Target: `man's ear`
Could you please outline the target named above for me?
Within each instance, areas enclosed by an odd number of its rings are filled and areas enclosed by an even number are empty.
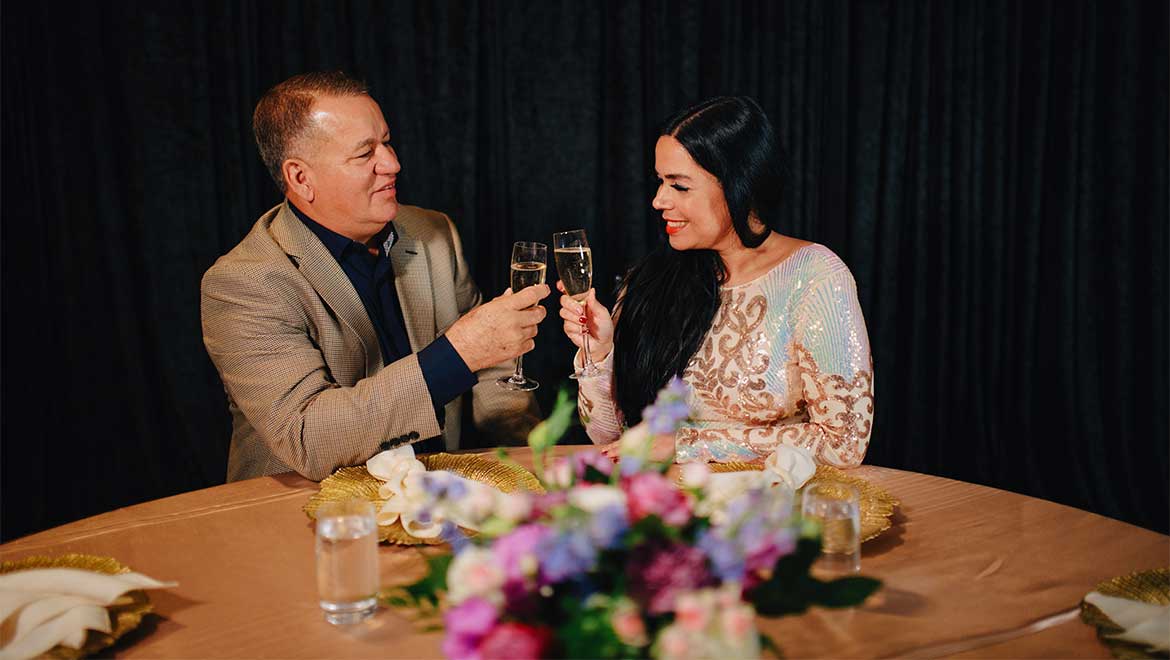
[[[309,202],[314,201],[315,189],[311,168],[304,161],[294,158],[289,158],[282,163],[282,173],[289,191]]]

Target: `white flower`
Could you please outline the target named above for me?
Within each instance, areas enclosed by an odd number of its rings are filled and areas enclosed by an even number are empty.
[[[454,557],[447,572],[448,598],[451,604],[457,604],[471,597],[479,597],[498,605],[505,601],[502,589],[505,579],[504,572],[497,562],[493,553],[488,549],[476,547],[468,547]]]
[[[532,504],[531,497],[521,491],[511,493],[501,493],[496,500],[496,515],[510,523],[515,524],[527,519],[532,510]]]
[[[684,486],[694,488],[703,488],[708,482],[711,475],[711,470],[705,462],[697,461],[683,464],[681,467],[681,481]]]
[[[595,485],[594,486],[578,487],[569,492],[567,500],[570,504],[587,512],[594,513],[611,506],[626,507],[626,495],[621,489],[613,486]]]
[[[648,456],[653,442],[653,437],[650,433],[648,426],[644,421],[625,431],[619,439],[619,452],[622,457],[635,457],[644,458]]]
[[[560,489],[566,489],[572,484],[573,478],[573,474],[572,467],[566,458],[561,457],[554,460],[545,471],[545,477],[547,481],[553,488]]]

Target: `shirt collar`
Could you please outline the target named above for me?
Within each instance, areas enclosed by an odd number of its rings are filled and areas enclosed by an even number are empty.
[[[356,249],[360,253],[365,252],[365,246],[349,238],[327,228],[312,219],[289,200],[288,205],[293,212],[318,238],[335,259],[340,261],[348,250]],[[388,256],[391,248],[398,241],[398,234],[393,222],[388,222],[386,226],[375,238],[381,240],[383,255]]]

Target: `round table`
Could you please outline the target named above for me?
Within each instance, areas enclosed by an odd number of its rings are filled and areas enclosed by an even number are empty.
[[[880,485],[902,502],[891,529],[863,546],[862,573],[883,580],[884,588],[861,608],[841,611],[815,609],[801,616],[759,621],[788,657],[1109,657],[1108,651],[1076,614],[1080,599],[1101,580],[1134,571],[1165,566],[1170,556],[1170,537],[1074,508],[992,488],[888,468],[864,466],[848,472]],[[149,592],[157,614],[116,646],[119,656],[164,658],[438,657],[441,632],[422,633],[402,614],[384,608],[366,624],[339,628],[324,622],[315,596],[313,527],[301,508],[319,486],[292,473],[227,484],[116,510],[0,545],[0,559],[11,560],[34,554],[84,553],[110,556],[154,578],[180,582],[177,588]],[[407,583],[422,576],[424,553],[436,550],[382,545],[379,549],[383,581],[387,586]],[[509,450],[521,464],[532,464],[527,447]],[[557,447],[560,455],[583,447]]]

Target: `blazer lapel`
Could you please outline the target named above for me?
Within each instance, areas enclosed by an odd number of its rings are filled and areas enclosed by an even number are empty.
[[[272,224],[273,237],[294,262],[313,288],[336,314],[339,320],[357,334],[364,348],[367,374],[375,373],[382,367],[382,356],[375,329],[355,289],[337,262],[316,236],[289,210],[287,201],[282,206]]]
[[[405,233],[401,225],[395,225],[400,236],[390,252],[395,278],[395,283],[411,347],[415,353],[434,340],[436,331],[430,272],[425,251],[421,242]]]

